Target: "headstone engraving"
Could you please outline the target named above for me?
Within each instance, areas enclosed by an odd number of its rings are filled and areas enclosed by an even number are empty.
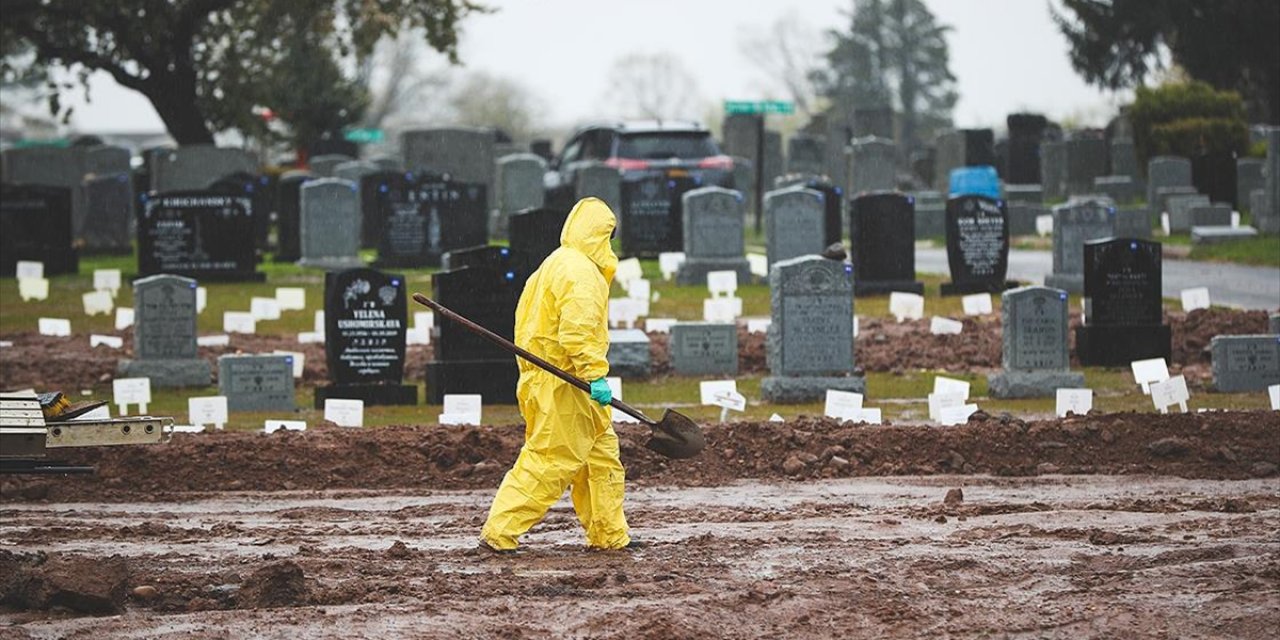
[[[336,270],[358,267],[362,262],[358,254],[359,248],[361,219],[358,189],[355,183],[337,178],[321,178],[305,183],[300,190],[300,207],[301,221],[300,228],[301,256],[298,265]]]
[[[923,294],[923,284],[915,279],[914,201],[910,196],[895,191],[862,193],[854,197],[850,205],[850,231],[856,295],[889,293],[895,291]]]
[[[439,266],[443,255],[452,250],[487,245],[487,222],[484,207],[484,185],[458,182],[443,176],[429,175],[415,175],[415,180],[406,186],[403,200],[390,200],[382,222],[378,255],[378,265],[415,267]]]
[[[1054,397],[1057,388],[1081,388],[1084,384],[1084,374],[1069,371],[1068,334],[1068,292],[1053,288],[1032,286],[1013,289],[1002,294],[1003,341],[1002,346],[1002,370],[987,376],[992,397],[1004,398]]]
[[[331,385],[316,388],[315,407],[323,408],[325,398],[362,399],[366,405],[417,404],[417,389],[416,385],[402,385],[406,348],[407,314],[406,284],[403,276],[363,268],[325,273],[325,349]]]
[[[1084,291],[1085,325],[1076,328],[1076,349],[1081,364],[1087,366],[1123,366],[1137,360],[1170,357],[1171,341],[1170,326],[1162,323],[1162,260],[1160,243],[1143,240],[1119,238],[1088,241],[1084,246]]]
[[[762,382],[762,395],[766,401],[781,403],[811,402],[823,397],[827,390],[865,392],[865,379],[855,371],[853,340],[854,296],[853,270],[850,265],[816,256],[803,256],[773,264],[770,274],[771,319],[766,338],[766,357],[770,373]]]
[[[286,355],[223,355],[218,358],[218,379],[219,395],[226,396],[228,411],[296,411],[292,356]]]
[[[1116,208],[1108,201],[1091,198],[1074,198],[1067,203],[1053,208],[1054,227],[1053,244],[1053,273],[1045,275],[1045,285],[1072,293],[1082,293],[1084,285],[1084,242],[1114,236]]]
[[[124,359],[118,363],[118,377],[133,378],[148,377],[154,387],[180,387],[205,386],[210,383],[212,370],[208,362],[197,356],[196,310],[197,284],[193,279],[171,275],[154,275],[133,282],[134,302],[134,360]]]
[[[254,241],[254,224],[251,198],[241,195],[230,195],[216,191],[172,191],[151,195],[146,202],[137,228],[139,274],[146,275],[168,273],[209,280],[263,280],[264,276],[256,271],[257,256]]]
[[[1280,335],[1217,335],[1211,339],[1212,371],[1215,388],[1220,392],[1233,393],[1264,391],[1271,385],[1280,384]]]
[[[942,295],[958,295],[983,292],[1000,292],[1007,288],[1005,277],[1008,263],[1009,241],[1007,210],[1004,202],[976,195],[967,195],[948,199],[946,207],[946,234],[948,262],[952,281],[941,285]]]
[[[686,192],[683,196],[683,241],[686,258],[677,272],[677,283],[683,285],[705,285],[707,273],[714,271],[735,271],[739,282],[746,283],[751,279],[750,266],[745,256],[744,230],[745,196],[740,192],[718,187],[706,187]]]
[[[677,375],[724,375],[733,376],[738,374],[738,336],[736,324],[696,323],[682,323],[671,326],[670,338],[672,366]]]

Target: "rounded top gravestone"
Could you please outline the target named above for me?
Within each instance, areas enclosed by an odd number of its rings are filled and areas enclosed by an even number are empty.
[[[835,376],[852,374],[854,370],[853,339],[854,289],[852,267],[844,263],[815,256],[804,256],[773,264],[769,275],[772,315],[767,337],[767,360],[773,376]]]

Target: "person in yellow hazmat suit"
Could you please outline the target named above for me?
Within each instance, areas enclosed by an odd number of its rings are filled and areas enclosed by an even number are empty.
[[[608,328],[607,309],[610,286],[619,261],[610,246],[617,219],[606,203],[594,197],[580,200],[567,217],[561,233],[561,244],[528,279],[516,309],[515,344],[584,380],[591,381],[591,395],[518,358],[520,373],[517,391],[519,409],[526,422],[525,443],[512,469],[507,473],[496,494],[481,533],[481,548],[502,552],[515,551],[520,536],[536,525],[570,485],[574,508],[586,532],[587,546],[604,550],[633,547],[623,509],[625,471],[619,459],[619,440],[612,426],[610,410],[611,392],[604,378],[607,373]]]

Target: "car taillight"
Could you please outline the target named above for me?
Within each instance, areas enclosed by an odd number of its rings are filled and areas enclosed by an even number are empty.
[[[624,171],[645,170],[650,168],[650,163],[645,160],[632,159],[616,157],[610,157],[603,163],[607,166]]]
[[[733,170],[733,161],[730,156],[722,155],[717,155],[704,158],[697,164],[699,168],[708,169]]]

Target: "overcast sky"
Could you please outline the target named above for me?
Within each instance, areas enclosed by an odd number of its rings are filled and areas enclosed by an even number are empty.
[[[544,101],[551,125],[568,126],[608,114],[605,104],[611,64],[629,53],[668,54],[677,57],[696,80],[699,97],[711,106],[725,99],[767,98],[767,81],[740,52],[743,40],[765,31],[787,13],[820,37],[829,28],[846,28],[851,0],[481,0],[499,11],[465,19],[460,52],[465,67],[520,81]],[[1003,126],[1005,114],[1023,109],[1082,124],[1103,125],[1124,97],[1087,86],[1069,66],[1066,42],[1053,25],[1048,0],[925,0],[939,21],[954,28],[949,37],[952,73],[957,77],[960,98],[953,117],[959,127]],[[73,122],[83,131],[160,130],[161,122],[144,97],[118,86],[106,74],[98,74],[93,85],[93,104],[79,104]]]

